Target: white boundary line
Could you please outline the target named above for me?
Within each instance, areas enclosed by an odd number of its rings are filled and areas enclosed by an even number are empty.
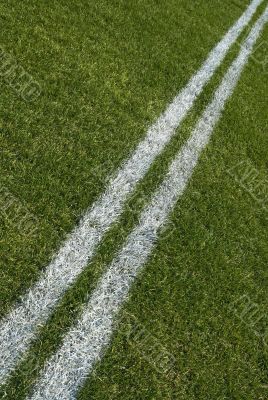
[[[215,94],[213,99],[198,122],[192,135],[172,163],[166,178],[153,197],[151,203],[142,214],[140,223],[129,236],[124,246],[107,271],[103,276],[88,303],[84,308],[81,318],[65,337],[62,347],[47,363],[31,400],[68,400],[75,399],[78,389],[82,384],[96,362],[101,359],[105,347],[109,344],[114,328],[114,321],[127,297],[134,280],[148,258],[157,239],[158,232],[166,221],[177,200],[183,193],[198,161],[200,154],[207,144],[215,126],[220,117],[226,102],[233,92],[245,65],[264,26],[268,21],[268,6],[252,29],[239,54],[228,70]]]
[[[208,58],[197,73],[192,77],[187,85],[173,101],[152,127],[148,131],[145,138],[138,146],[130,158],[119,170],[115,178],[111,180],[104,194],[91,207],[79,224],[60,249],[55,257],[41,276],[39,280],[22,298],[20,304],[14,307],[11,311],[3,320],[0,325],[0,384],[4,383],[35,337],[39,326],[45,323],[59,300],[89,262],[102,238],[112,224],[117,220],[123,209],[125,202],[135,188],[137,182],[143,178],[155,158],[159,155],[175,133],[176,129],[191,108],[195,100],[223,60],[227,52],[252,17],[262,0],[253,0],[249,7],[218,44],[210,53]]]

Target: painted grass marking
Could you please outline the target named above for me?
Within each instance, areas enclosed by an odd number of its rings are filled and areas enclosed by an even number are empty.
[[[5,383],[10,374],[29,347],[35,337],[39,326],[45,323],[63,294],[73,283],[89,262],[102,238],[109,228],[118,218],[123,210],[124,203],[134,190],[137,182],[143,178],[155,158],[159,155],[175,133],[176,129],[191,108],[195,100],[221,63],[229,49],[234,43],[243,29],[251,19],[262,0],[254,0],[239,19],[210,53],[207,59],[200,69],[147,132],[145,139],[139,144],[130,159],[126,161],[116,175],[110,182],[104,194],[90,208],[43,273],[37,283],[23,296],[21,300],[2,321],[0,325],[0,384]]]
[[[151,202],[142,214],[140,223],[129,236],[125,245],[101,279],[84,309],[81,317],[77,323],[66,335],[62,346],[59,350],[46,364],[31,400],[68,400],[75,399],[78,390],[96,363],[101,357],[105,348],[109,344],[115,325],[114,321],[127,297],[133,281],[147,260],[157,239],[159,229],[163,226],[178,199],[183,193],[197,163],[201,153],[208,143],[214,128],[220,117],[226,102],[233,92],[245,65],[264,26],[268,21],[268,6],[252,29],[239,54],[228,70],[216,92],[213,99],[198,122],[192,135],[171,164],[168,174],[162,184],[153,197]]]

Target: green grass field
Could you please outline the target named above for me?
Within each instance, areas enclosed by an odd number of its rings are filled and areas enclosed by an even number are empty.
[[[42,93],[31,101],[23,98],[11,77],[0,75],[1,98],[0,251],[0,316],[4,317],[19,299],[34,283],[88,207],[103,193],[109,179],[140,142],[148,128],[195,73],[212,49],[246,9],[250,2],[239,0],[184,0],[163,2],[154,0],[96,2],[79,0],[40,2],[9,0],[0,4],[0,48],[38,83]],[[268,177],[268,63],[263,64],[268,55],[268,29],[266,25],[232,95],[183,195],[179,200],[145,267],[136,280],[122,311],[125,315],[102,358],[79,391],[77,400],[163,400],[264,400],[268,399],[268,241]],[[164,178],[171,161],[187,139],[230,65],[241,49],[239,45],[249,31],[246,27],[166,148],[156,160],[127,203],[121,216],[105,236],[91,262],[63,297],[46,324],[40,326],[38,336],[23,359],[0,390],[0,397],[6,400],[27,399],[46,362],[60,346],[67,331],[77,319],[85,302],[137,223],[143,209]],[[156,355],[162,352],[171,355],[173,362],[168,374],[156,361]],[[265,0],[249,23],[251,28],[268,4]],[[250,178],[243,181],[246,170],[262,188],[261,196]],[[34,223],[34,229],[26,229],[25,216]]]

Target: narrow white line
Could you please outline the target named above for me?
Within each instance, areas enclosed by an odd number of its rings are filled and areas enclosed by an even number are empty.
[[[157,238],[159,229],[163,226],[175,204],[184,191],[198,161],[199,156],[209,140],[214,128],[220,117],[225,104],[235,88],[242,71],[265,24],[268,20],[268,6],[264,13],[255,24],[246,40],[240,53],[227,72],[213,99],[198,122],[190,138],[172,163],[166,178],[153,197],[150,204],[141,216],[141,222],[129,236],[124,247],[103,276],[88,303],[85,307],[81,318],[73,329],[66,335],[62,346],[46,365],[35,391],[32,400],[66,400],[75,399],[77,391],[97,361],[101,359],[105,347],[109,344],[114,328],[114,323],[123,303],[127,298],[131,286],[135,278],[148,258]]]
[[[262,0],[254,0],[240,18],[211,52],[199,71],[193,76],[187,85],[173,101],[152,127],[148,131],[145,138],[138,146],[130,158],[122,167],[110,182],[105,192],[93,205],[60,249],[55,257],[41,276],[38,282],[22,298],[20,304],[14,307],[9,314],[5,317],[0,326],[0,384],[4,383],[36,335],[38,326],[44,324],[63,294],[87,265],[104,235],[112,224],[117,220],[123,209],[125,201],[133,191],[138,181],[142,179],[154,160],[161,152],[174,134],[176,129],[192,106],[195,100],[224,58],[228,50],[238,37],[255,12]]]

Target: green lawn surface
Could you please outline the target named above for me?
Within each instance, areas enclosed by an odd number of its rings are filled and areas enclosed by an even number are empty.
[[[41,96],[31,103],[24,100],[1,78],[1,167],[0,183],[2,192],[8,193],[36,219],[36,230],[30,236],[18,229],[15,206],[12,222],[1,212],[0,261],[0,290],[1,316],[5,314],[24,291],[36,280],[66,236],[73,228],[83,213],[104,190],[108,178],[131,152],[150,126],[206,58],[209,52],[246,8],[247,1],[127,1],[110,2],[62,1],[18,2],[14,0],[0,4],[1,27],[0,44],[41,86]],[[262,335],[268,327],[265,323],[252,326],[246,316],[242,319],[243,298],[257,304],[259,314],[267,315],[267,266],[268,256],[267,233],[267,209],[237,178],[237,165],[243,162],[255,169],[261,182],[267,181],[268,109],[268,74],[259,61],[264,59],[265,53],[261,45],[249,62],[232,97],[229,101],[208,147],[204,152],[186,191],[173,212],[171,218],[142,274],[138,278],[124,310],[148,335],[147,349],[139,337],[130,340],[121,323],[104,358],[79,393],[78,400],[143,399],[208,399],[267,400],[268,368],[267,345]],[[77,318],[79,311],[101,276],[139,219],[140,212],[162,180],[170,162],[188,137],[240,47],[235,45],[165,151],[156,161],[127,204],[124,214],[106,237],[93,261],[66,294],[50,320],[9,382],[0,392],[3,399],[25,399],[47,358],[58,348],[66,331]],[[148,355],[154,344],[170,353],[175,360],[169,375],[156,366],[153,357]],[[268,41],[267,26],[257,44]]]

